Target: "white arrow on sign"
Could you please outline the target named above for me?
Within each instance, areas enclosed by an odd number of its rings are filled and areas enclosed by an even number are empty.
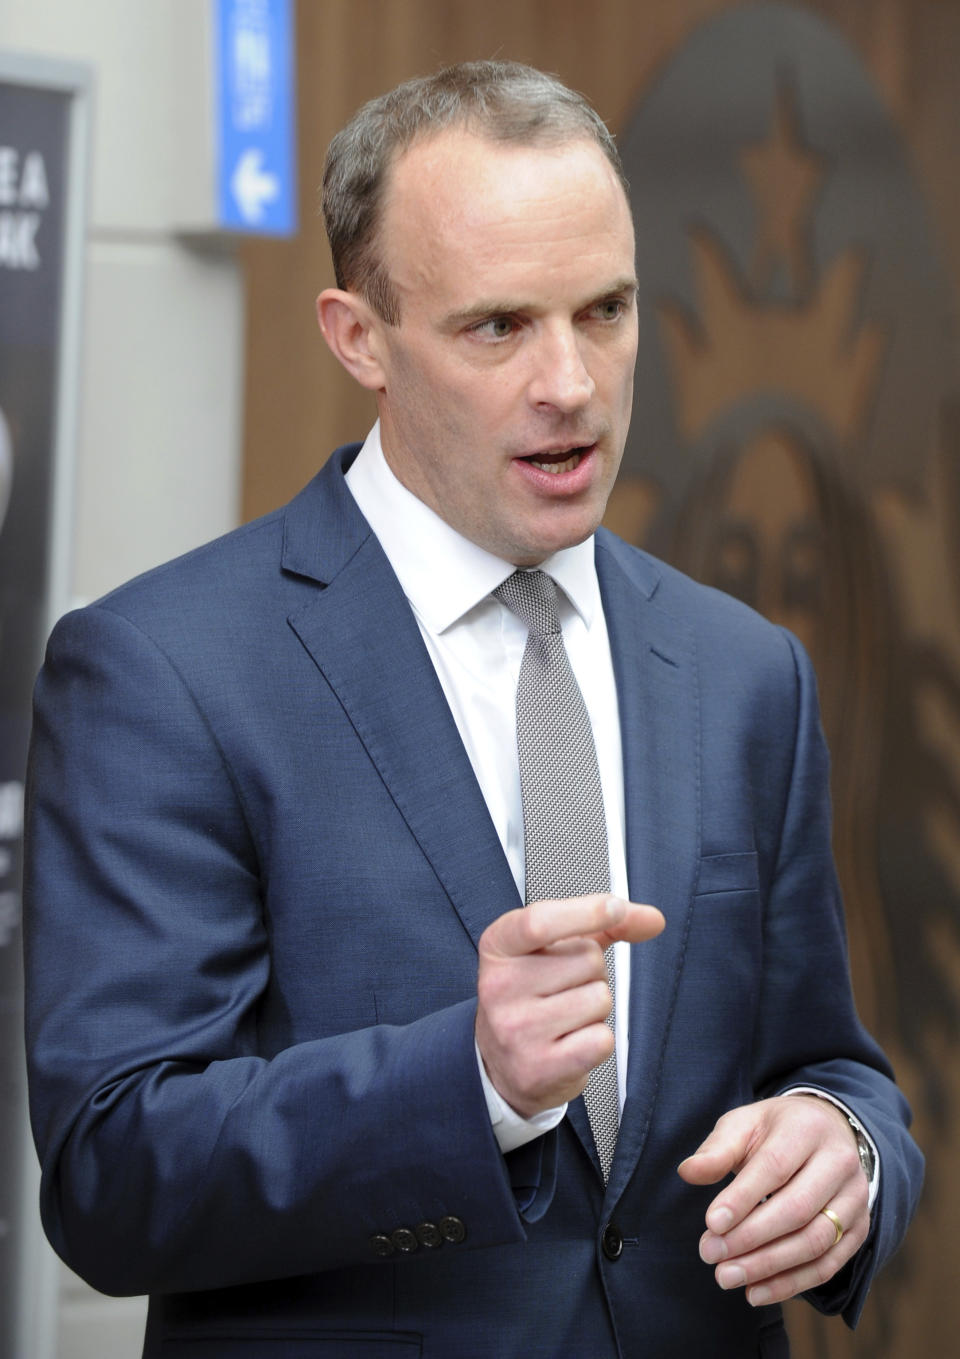
[[[245,221],[255,224],[263,218],[266,204],[276,199],[281,191],[277,175],[263,171],[264,154],[259,148],[249,148],[239,157],[230,182],[231,191],[237,203],[240,212]]]

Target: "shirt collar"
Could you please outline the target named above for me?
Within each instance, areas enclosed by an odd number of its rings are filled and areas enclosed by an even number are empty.
[[[384,458],[377,421],[345,477],[358,506],[377,537],[415,613],[430,633],[440,634],[481,602],[516,568],[461,535],[398,481]],[[562,550],[542,562],[541,569],[551,576],[589,629],[600,602],[594,559],[593,535],[582,543]]]

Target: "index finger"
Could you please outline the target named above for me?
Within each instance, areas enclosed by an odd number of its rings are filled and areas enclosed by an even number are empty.
[[[665,924],[662,914],[653,907],[628,902],[609,893],[603,893],[549,901],[538,901],[525,908],[506,913],[491,928],[495,933],[497,950],[504,954],[515,956],[536,952],[567,939],[597,936],[638,942],[657,935]]]

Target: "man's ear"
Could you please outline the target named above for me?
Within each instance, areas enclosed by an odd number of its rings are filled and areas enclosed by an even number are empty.
[[[333,354],[360,385],[372,391],[381,390],[385,385],[385,375],[376,353],[376,345],[371,345],[371,333],[383,324],[363,298],[354,292],[335,288],[323,290],[317,299],[317,317],[322,334]]]

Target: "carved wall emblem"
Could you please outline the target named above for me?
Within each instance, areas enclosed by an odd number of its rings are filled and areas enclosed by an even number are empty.
[[[899,132],[856,54],[822,21],[795,6],[751,3],[700,27],[647,90],[621,139],[637,223],[641,334],[633,427],[609,521],[618,531],[790,627],[808,646],[819,675],[825,727],[833,754],[837,861],[845,889],[857,1000],[867,1021],[891,1050],[917,1112],[934,1194],[959,1196],[949,1129],[960,1105],[960,1082],[945,1054],[960,1038],[960,490],[960,402],[956,386],[956,305]],[[918,1232],[855,1342],[810,1328],[806,1354],[891,1354],[895,1336],[910,1325],[907,1279],[917,1278]]]

